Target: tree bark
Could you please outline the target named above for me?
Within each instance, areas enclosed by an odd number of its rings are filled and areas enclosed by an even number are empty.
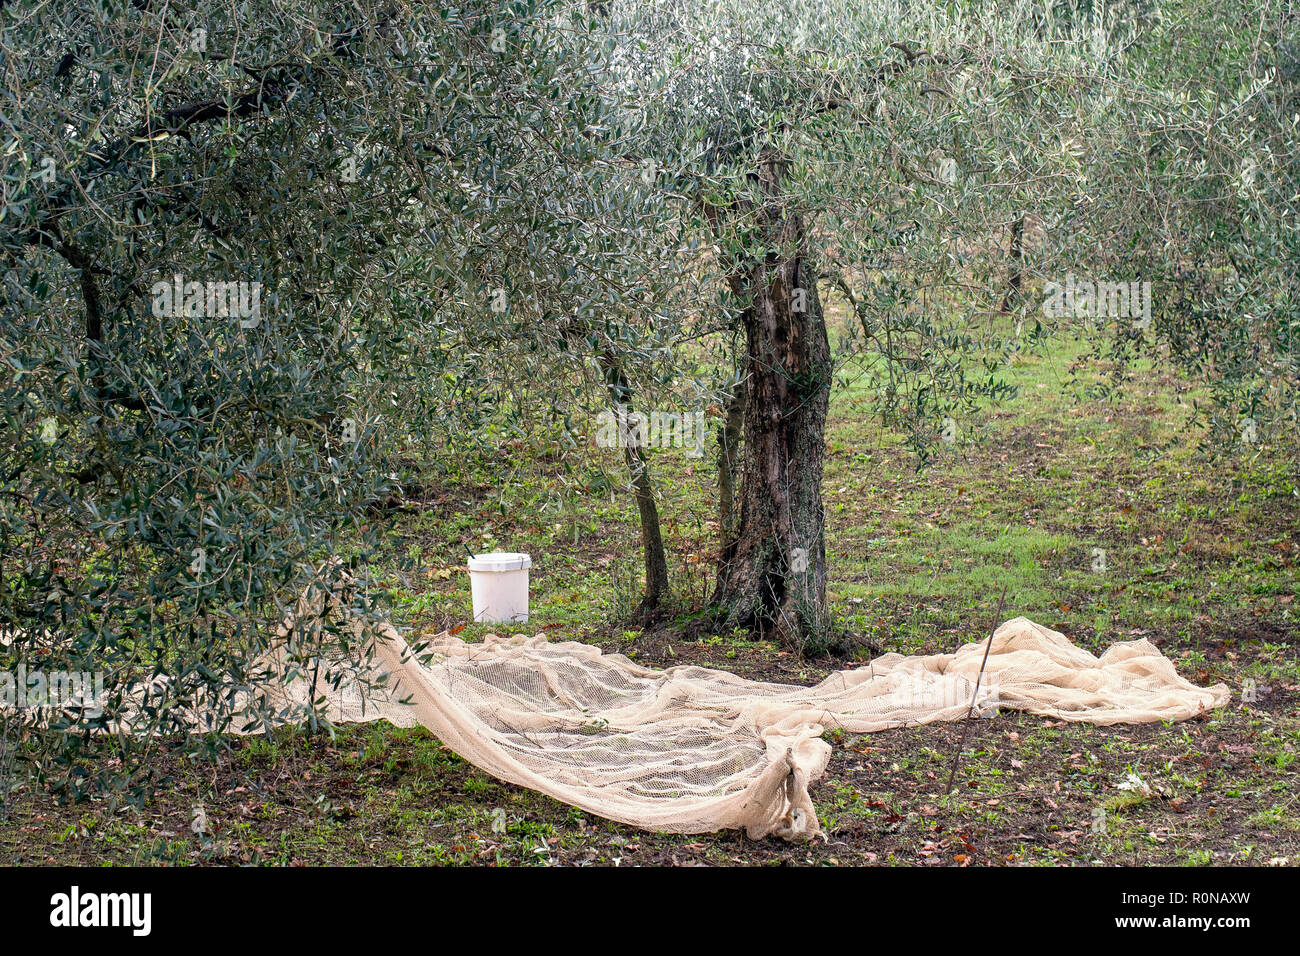
[[[719,568],[714,603],[730,625],[745,627],[799,650],[825,647],[830,626],[825,586],[826,570],[822,485],[825,428],[832,377],[830,348],[814,270],[805,253],[805,224],[781,197],[786,163],[772,150],[762,151],[756,176],[762,196],[762,208],[753,210],[764,256],[731,278],[733,289],[744,296],[743,323],[746,339],[747,398],[745,403],[740,512],[734,543]]]
[[[742,379],[733,386],[726,406],[724,423],[719,427],[718,477],[719,566],[727,564],[734,553],[736,530],[738,519],[736,504],[736,488],[739,467],[747,391],[746,381]]]

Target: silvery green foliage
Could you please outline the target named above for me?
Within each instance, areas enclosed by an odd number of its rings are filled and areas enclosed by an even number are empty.
[[[727,0],[705,4],[664,1],[615,6],[618,82],[636,87],[642,108],[629,121],[678,190],[706,214],[720,272],[764,251],[741,214],[759,148],[772,147],[791,159],[787,198],[808,216],[825,281],[851,301],[854,324],[842,346],[843,377],[863,375],[876,386],[879,412],[906,429],[920,452],[942,435],[942,422],[971,413],[978,399],[1011,397],[996,370],[1009,356],[1054,334],[1086,335],[1120,356],[1140,347],[1201,367],[1225,394],[1269,392],[1293,408],[1294,364],[1257,358],[1260,348],[1287,355],[1295,312],[1295,52],[1284,4],[1173,2],[854,3],[849,0]],[[1048,314],[1044,286],[1072,274],[1103,282],[1152,282],[1154,324],[1124,315]]]
[[[1154,279],[1154,319],[1150,332],[1135,343],[1118,340],[1117,357],[1127,357],[1124,344],[1135,344],[1156,358],[1158,370],[1176,363],[1208,387],[1213,400],[1197,404],[1212,450],[1248,456],[1265,444],[1289,445],[1296,437],[1300,362],[1296,352],[1300,321],[1300,233],[1296,222],[1300,197],[1300,18],[1293,4],[1274,2],[1256,5],[1189,0],[1165,6],[1127,56],[1144,85],[1143,135],[1099,169],[1111,183],[1139,187],[1161,197],[1158,203],[1115,208],[1115,245],[1122,257]]]
[[[0,654],[4,667],[23,661],[106,674],[105,722],[155,681],[140,738],[118,740],[124,752],[149,745],[148,732],[187,732],[194,705],[211,709],[213,730],[316,718],[258,701],[234,713],[234,693],[257,684],[256,659],[279,647],[295,669],[316,674],[322,657],[338,658],[331,681],[355,671],[360,650],[333,628],[276,636],[285,608],[335,555],[363,558],[374,527],[365,518],[399,478],[397,468],[493,415],[492,396],[520,381],[543,381],[543,400],[572,396],[573,374],[599,349],[637,368],[664,359],[659,313],[677,280],[662,253],[661,205],[610,132],[614,99],[588,79],[608,53],[608,40],[553,20],[556,3],[364,4],[278,0],[186,6],[127,1],[9,5],[0,16],[0,283],[0,629],[13,639]],[[69,711],[29,747],[73,794],[99,781],[142,787],[131,761],[76,761],[88,715]]]

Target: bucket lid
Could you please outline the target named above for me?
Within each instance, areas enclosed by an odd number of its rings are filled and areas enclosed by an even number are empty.
[[[531,567],[531,560],[529,555],[525,553],[519,553],[498,552],[477,555],[469,557],[468,562],[469,571],[500,572],[525,570]]]

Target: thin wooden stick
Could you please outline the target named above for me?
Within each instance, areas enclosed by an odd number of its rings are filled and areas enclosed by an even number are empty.
[[[975,686],[970,707],[966,719],[963,723],[958,747],[953,759],[945,797],[950,796],[952,791],[956,771],[965,742],[966,736],[978,697],[978,693],[991,647],[993,636],[1000,621],[1004,605],[1007,587],[1004,585],[988,640]]]

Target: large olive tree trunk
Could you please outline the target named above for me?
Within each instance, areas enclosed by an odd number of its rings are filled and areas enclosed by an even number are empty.
[[[718,430],[719,449],[717,463],[718,489],[719,565],[727,564],[734,552],[735,536],[738,523],[737,491],[747,390],[744,378],[732,386],[726,405],[723,423]]]
[[[744,417],[739,518],[733,541],[725,543],[713,601],[730,623],[750,628],[798,649],[825,642],[830,625],[826,597],[826,564],[822,494],[824,435],[832,376],[830,349],[813,266],[805,254],[805,222],[782,201],[783,161],[769,149],[761,155],[757,175],[764,203],[753,211],[765,256],[731,277],[733,288],[746,303],[741,316],[746,338],[747,394]]]

